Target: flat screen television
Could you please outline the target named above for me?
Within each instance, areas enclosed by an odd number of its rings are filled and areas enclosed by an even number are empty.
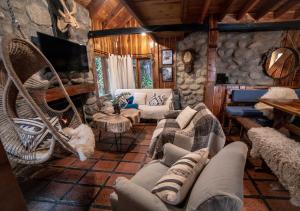
[[[86,46],[82,45],[63,39],[55,37],[43,33],[37,32],[40,49],[53,66],[57,72],[68,72],[72,71],[83,72],[89,72],[87,52]]]

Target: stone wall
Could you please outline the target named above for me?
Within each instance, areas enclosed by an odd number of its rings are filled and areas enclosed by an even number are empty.
[[[51,35],[55,34],[54,23],[49,11],[51,8],[49,5],[50,0],[10,0],[14,12],[17,19],[21,26],[22,31],[25,35],[28,40],[30,40],[32,36],[37,37],[36,32],[42,32]],[[88,42],[88,38],[87,36],[88,32],[91,28],[91,22],[88,10],[81,5],[77,4],[77,8],[76,19],[79,25],[79,29],[74,29],[74,36],[72,37],[72,41],[82,44],[87,46],[89,60],[90,72],[79,75],[87,82],[93,82],[92,66],[93,58],[93,46]],[[0,0],[0,37],[5,33],[14,33],[14,29],[11,22],[11,19],[6,0]]]
[[[273,80],[264,73],[263,67],[261,63],[262,61],[262,55],[270,49],[274,47],[279,47],[281,42],[283,32],[279,31],[275,32],[273,31],[271,32],[260,32],[238,33],[220,33],[218,44],[216,65],[217,73],[226,73],[229,79],[229,83],[234,84],[261,85],[273,85]]]
[[[189,35],[182,41],[178,42],[177,51],[177,63],[176,80],[177,87],[179,91],[181,99],[181,105],[183,108],[187,106],[193,106],[198,103],[203,101],[204,89],[204,85],[206,81],[207,69],[207,33],[203,32],[198,32]],[[184,65],[182,59],[182,52],[188,49],[193,49],[195,52],[194,71],[191,73],[186,73],[184,70]]]

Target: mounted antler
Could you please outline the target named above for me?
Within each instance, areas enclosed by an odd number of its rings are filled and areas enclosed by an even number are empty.
[[[68,31],[69,27],[73,27],[77,29],[79,28],[79,26],[74,15],[76,14],[77,10],[77,6],[76,2],[72,1],[72,10],[70,11],[66,5],[66,1],[68,0],[59,0],[63,8],[63,12],[59,9],[58,11],[60,15],[60,17],[58,17],[57,24],[58,27],[60,31],[64,32]]]

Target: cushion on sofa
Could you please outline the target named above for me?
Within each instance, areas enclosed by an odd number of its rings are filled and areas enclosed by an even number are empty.
[[[133,104],[134,98],[134,96],[131,96],[126,99],[128,103],[129,104]]]
[[[138,109],[139,107],[139,105],[137,104],[131,103],[133,104],[127,104],[125,108],[125,109],[129,109],[131,108]]]
[[[188,106],[183,110],[182,110],[176,119],[176,121],[181,129],[184,129],[190,122],[194,116],[197,112],[197,111],[193,109]]]
[[[186,197],[189,191],[198,175],[205,165],[208,155],[208,149],[200,149],[200,150],[190,153],[181,158],[171,166],[167,172],[156,184],[152,190],[152,193],[156,194],[160,198],[167,203],[174,205],[181,203]]]
[[[252,106],[227,106],[226,109],[227,114],[231,116],[235,116],[252,117],[259,117],[263,116],[263,113],[260,111],[256,109]]]
[[[144,188],[136,184],[124,177],[117,178],[115,187],[116,193],[112,193],[110,196],[112,207],[114,211],[120,210],[121,211],[144,211],[148,210],[163,211],[169,211],[166,205],[156,196]]]
[[[266,94],[268,90],[266,89],[263,89],[259,90],[233,90],[231,96],[232,94],[231,98],[232,102],[245,102],[254,103],[258,102],[261,97],[265,94]],[[300,98],[300,89],[295,89],[295,91],[299,98]]]
[[[164,105],[164,104],[166,100],[166,99],[165,95],[161,95],[154,93],[152,97],[150,98],[149,103],[150,106],[155,106]]]
[[[153,160],[155,161],[152,161],[148,164],[138,171],[138,173],[134,175],[131,179],[131,181],[140,186],[148,190],[149,192],[153,188],[159,179],[166,173],[169,168],[169,167],[163,164],[158,160]]]
[[[145,105],[146,104],[146,100],[147,94],[145,93],[134,93],[134,98],[133,103],[141,105]]]
[[[163,119],[165,114],[170,110],[168,106],[164,105],[160,106],[155,106],[143,105],[139,105],[139,109],[141,110],[141,118],[147,119],[151,118],[152,119]]]
[[[267,91],[267,89],[263,89],[259,90],[233,90],[232,92],[231,101],[234,102],[246,102],[253,103],[258,102],[262,95],[263,96]]]

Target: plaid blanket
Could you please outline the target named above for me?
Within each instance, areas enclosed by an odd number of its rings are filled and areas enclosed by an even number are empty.
[[[219,121],[203,103],[199,103],[194,109],[198,111],[189,124],[185,129],[181,130],[175,119],[164,119],[159,122],[153,134],[149,150],[149,155],[154,159],[158,159],[163,157],[163,145],[166,143],[171,143],[175,144],[181,142],[181,146],[190,141],[192,142],[192,146],[188,149],[194,151],[203,148],[208,148],[211,156],[215,155],[220,149],[222,149],[225,143],[225,135]]]

